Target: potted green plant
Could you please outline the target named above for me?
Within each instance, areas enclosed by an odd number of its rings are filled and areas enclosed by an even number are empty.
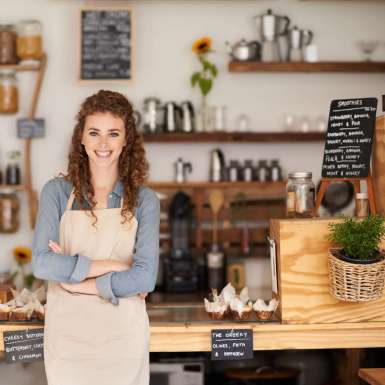
[[[329,224],[329,231],[328,240],[339,248],[330,248],[328,261],[330,288],[330,293],[338,299],[349,302],[360,302],[373,300],[381,297],[384,289],[385,265],[384,253],[380,249],[380,244],[385,234],[385,218],[378,215],[373,215],[364,219],[348,218],[344,218],[343,222]]]

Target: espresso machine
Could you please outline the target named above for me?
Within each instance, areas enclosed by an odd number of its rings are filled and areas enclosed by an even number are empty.
[[[169,222],[171,238],[171,250],[168,256],[164,260],[164,288],[166,292],[179,293],[193,292],[197,290],[198,284],[198,266],[189,249],[189,237],[192,224],[192,205],[191,198],[183,192],[179,192],[175,194],[169,208]]]
[[[287,16],[280,16],[273,13],[271,9],[267,9],[267,13],[261,15],[253,16],[262,41],[262,62],[278,62],[282,60],[278,41],[278,37],[287,34],[290,20]]]

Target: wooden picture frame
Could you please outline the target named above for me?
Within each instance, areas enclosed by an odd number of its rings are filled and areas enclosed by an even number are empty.
[[[81,8],[80,7],[78,25],[77,54],[77,76],[80,83],[99,82],[132,82],[134,75],[135,52],[134,48],[135,32],[134,17],[132,8],[127,6],[86,6]]]

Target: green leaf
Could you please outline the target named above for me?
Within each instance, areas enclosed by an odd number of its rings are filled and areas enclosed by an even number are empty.
[[[206,96],[210,91],[212,87],[212,80],[210,79],[200,78],[199,82],[199,86],[203,95]]]
[[[25,276],[24,281],[25,281],[25,285],[29,288],[31,288],[33,283],[35,279],[34,275],[32,274],[27,274],[29,275]]]
[[[193,88],[200,79],[201,77],[201,74],[198,72],[195,72],[191,77],[191,84]]]
[[[218,73],[218,72],[217,68],[215,64],[210,64],[210,71],[213,77],[216,77]]]

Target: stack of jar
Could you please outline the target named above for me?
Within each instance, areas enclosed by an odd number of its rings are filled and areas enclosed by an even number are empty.
[[[20,60],[24,63],[32,61],[37,61],[41,59],[43,55],[42,30],[41,22],[34,20],[25,20],[20,22],[17,26],[11,25],[0,25],[0,65],[12,65],[17,64]],[[0,72],[0,113],[16,113],[18,110],[18,95],[16,74],[14,70],[4,70]]]
[[[271,160],[269,165],[267,160],[263,159],[259,160],[257,165],[252,164],[254,160],[248,159],[244,161],[243,166],[238,160],[230,160],[229,164],[227,168],[227,178],[230,182],[243,181],[251,182],[252,181],[268,182],[273,181],[282,181],[282,170],[278,160],[276,159]]]

